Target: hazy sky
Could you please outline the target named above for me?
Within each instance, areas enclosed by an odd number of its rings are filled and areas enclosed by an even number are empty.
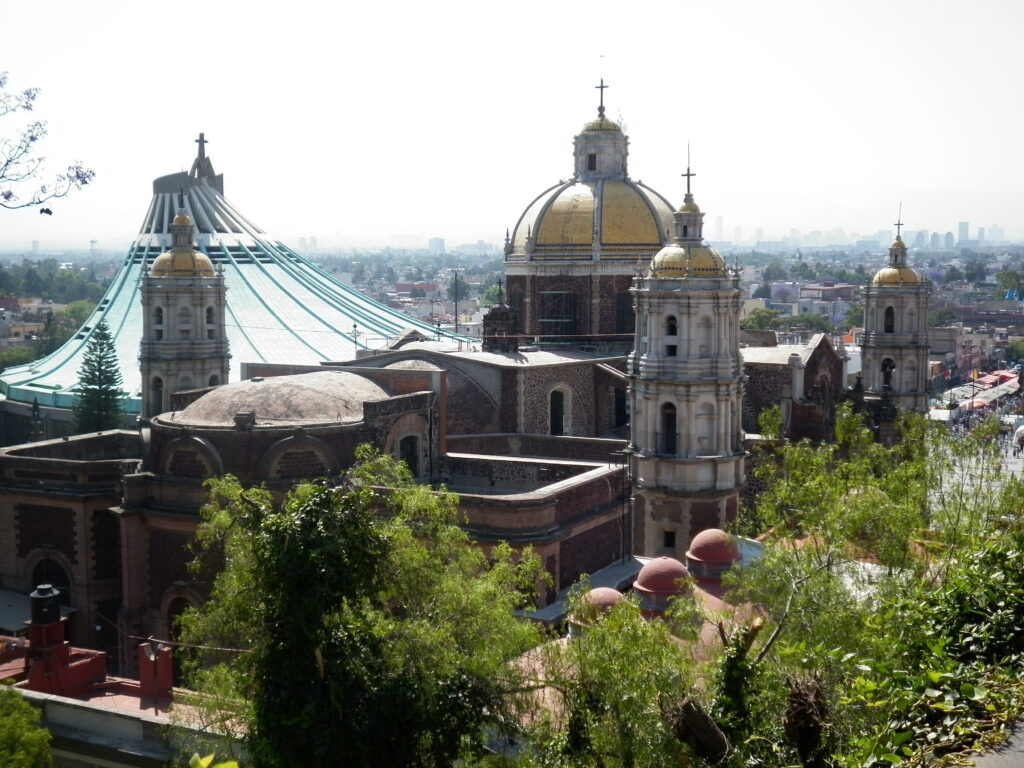
[[[727,237],[763,226],[766,236],[833,227],[866,234],[891,227],[901,200],[908,229],[955,230],[959,220],[1023,235],[1024,167],[1020,42],[1024,13],[1022,0],[697,1],[387,2],[127,2],[55,0],[4,4],[0,64],[14,88],[41,87],[35,115],[50,122],[43,148],[52,171],[78,157],[98,172],[94,185],[51,206],[55,215],[0,211],[0,246],[69,244],[84,247],[94,238],[106,252],[121,251],[139,229],[155,177],[190,168],[200,130],[229,199],[267,231],[293,245],[298,236],[316,235],[323,244],[423,246],[434,235],[454,244],[481,239],[498,243],[538,192],[572,174],[572,137],[596,114],[598,78],[604,73],[608,116],[623,120],[630,139],[629,172],[679,205],[688,143],[692,146],[695,197],[707,214],[706,235],[721,215]],[[0,121],[0,135],[12,135],[15,119]]]

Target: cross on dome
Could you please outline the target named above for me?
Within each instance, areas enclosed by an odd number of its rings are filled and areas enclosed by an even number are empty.
[[[603,77],[602,77],[598,86],[594,87],[600,91],[600,99],[598,113],[599,117],[604,118],[605,108],[603,102],[603,90],[610,86],[604,84]]]
[[[206,140],[203,132],[201,132],[198,139],[194,140],[199,146],[199,158],[205,158],[205,144],[209,142]]]
[[[896,239],[899,240],[901,235],[900,230],[903,225],[901,218],[902,203],[899,204],[898,220],[894,225],[897,229]]]

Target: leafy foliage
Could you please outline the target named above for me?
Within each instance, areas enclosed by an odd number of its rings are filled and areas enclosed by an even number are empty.
[[[340,486],[302,484],[277,506],[265,489],[243,489],[231,478],[211,481],[211,495],[199,536],[206,556],[224,560],[207,605],[183,618],[184,637],[193,643],[248,650],[193,660],[191,679],[195,688],[214,695],[206,712],[221,718],[218,728],[237,731],[244,724],[254,766],[342,765],[449,766],[458,756],[476,754],[483,743],[485,725],[503,729],[511,719],[523,674],[509,660],[537,642],[536,629],[511,615],[537,581],[538,563],[529,553],[517,560],[508,546],[497,546],[485,556],[457,525],[457,496],[415,485],[406,467],[365,447],[359,449],[360,462]]]
[[[122,424],[122,412],[119,400],[124,396],[123,381],[112,335],[105,321],[101,320],[95,328],[84,354],[79,374],[78,394],[74,406],[74,428],[77,433],[93,432],[119,428]]]
[[[39,142],[48,134],[46,121],[35,120],[21,127],[11,138],[0,138],[0,206],[9,209],[37,206],[51,199],[64,197],[73,190],[80,189],[92,181],[96,173],[77,160],[50,181],[34,186],[28,191],[22,191],[26,185],[35,185],[35,180],[40,176],[45,158],[37,153]],[[39,89],[31,88],[16,92],[7,91],[8,77],[7,72],[0,72],[0,118],[33,111]]]
[[[17,692],[0,684],[0,764],[7,768],[45,768],[50,765],[50,733],[39,725],[40,713]]]

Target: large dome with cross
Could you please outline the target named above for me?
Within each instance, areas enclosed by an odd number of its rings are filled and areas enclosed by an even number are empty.
[[[632,312],[628,292],[630,280],[671,237],[674,207],[663,195],[628,176],[628,141],[619,124],[607,117],[603,100],[606,86],[602,80],[597,118],[586,122],[574,139],[574,168],[572,176],[547,187],[528,204],[506,236],[505,261],[510,305],[518,312],[520,332],[545,338],[562,337],[559,343],[611,341],[632,333]]]

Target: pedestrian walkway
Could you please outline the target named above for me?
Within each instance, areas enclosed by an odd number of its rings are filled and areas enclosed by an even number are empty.
[[[1007,742],[992,750],[983,753],[975,757],[967,758],[978,768],[1024,768],[1024,726],[1019,721],[1012,728]]]

